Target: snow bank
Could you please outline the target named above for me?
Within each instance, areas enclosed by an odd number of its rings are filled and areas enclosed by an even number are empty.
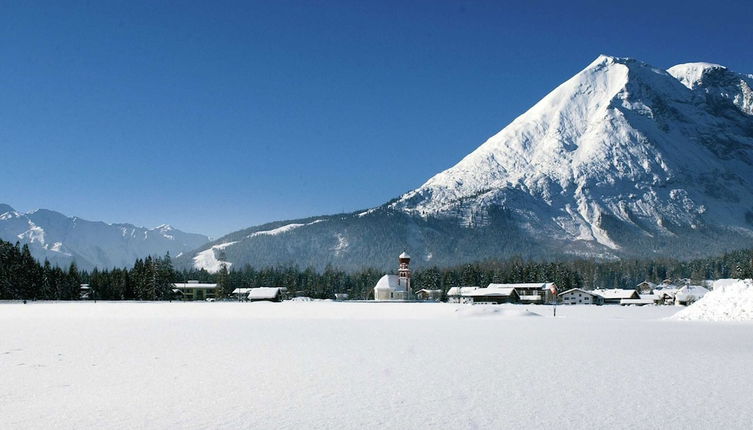
[[[702,299],[671,317],[671,319],[684,320],[727,321],[748,321],[753,320],[753,280],[722,279],[714,282],[712,291],[706,294]]]

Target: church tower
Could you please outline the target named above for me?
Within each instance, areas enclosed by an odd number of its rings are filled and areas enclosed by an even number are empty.
[[[411,271],[409,267],[410,260],[410,256],[406,252],[402,252],[399,256],[399,267],[398,269],[399,285],[405,289],[405,299],[409,299],[412,295],[411,284]]]

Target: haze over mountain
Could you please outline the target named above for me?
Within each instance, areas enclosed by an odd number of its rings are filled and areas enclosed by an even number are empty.
[[[367,211],[266,224],[226,235],[194,254],[178,260],[185,265],[217,271],[220,264],[261,266],[284,263],[321,268],[329,264],[347,268],[367,266],[391,267],[396,254],[407,249],[419,264],[452,264],[481,259],[513,256],[544,257],[581,256],[604,258],[659,255],[686,258],[701,256],[753,245],[753,76],[733,72],[722,66],[708,63],[680,64],[665,71],[633,59],[601,56],[455,165],[431,178],[423,185],[390,202]],[[394,166],[395,175],[408,166]]]
[[[193,250],[208,242],[209,238],[203,235],[183,232],[166,224],[150,229],[129,224],[110,224],[85,220],[77,217],[68,217],[60,213],[45,209],[40,209],[25,213],[19,212],[6,204],[0,204],[0,239],[13,243],[18,242],[29,245],[32,255],[40,261],[47,259],[53,264],[65,267],[75,260],[78,266],[83,269],[122,267],[131,267],[137,258],[143,258],[149,255],[162,256],[167,252],[174,256]]]

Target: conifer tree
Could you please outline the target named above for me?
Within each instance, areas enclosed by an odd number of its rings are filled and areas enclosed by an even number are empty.
[[[229,293],[228,289],[229,275],[228,270],[226,264],[222,264],[218,272],[217,277],[217,286],[215,290],[215,298],[218,300],[225,298],[227,293]]]

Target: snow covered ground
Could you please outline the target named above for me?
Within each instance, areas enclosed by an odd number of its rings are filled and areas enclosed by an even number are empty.
[[[0,429],[207,428],[343,428],[366,429],[482,428],[486,429],[519,428],[583,429],[595,428],[690,429],[749,429],[753,418],[750,389],[753,384],[753,324],[667,321],[678,307],[559,306],[555,319],[549,306],[473,306],[469,305],[311,302],[265,303],[85,303],[0,303]]]
[[[736,279],[722,279],[714,282],[712,291],[706,294],[697,302],[671,317],[678,320],[732,321],[753,321],[753,280],[749,279],[742,280]]]

